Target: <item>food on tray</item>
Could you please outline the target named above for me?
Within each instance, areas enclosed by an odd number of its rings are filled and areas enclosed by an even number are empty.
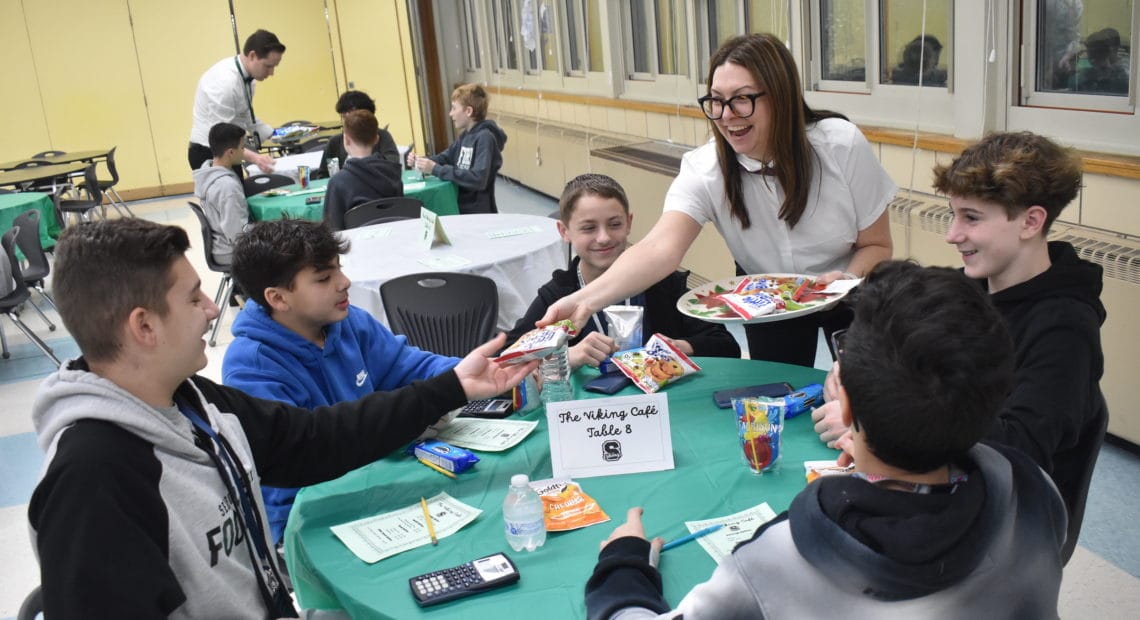
[[[764,274],[739,277],[716,282],[694,289],[678,301],[678,309],[693,317],[719,322],[725,322],[735,319],[747,321],[774,320],[781,315],[795,312],[801,314],[813,311],[838,299],[846,293],[846,288],[841,292],[831,291],[816,278],[810,276],[786,274]]]

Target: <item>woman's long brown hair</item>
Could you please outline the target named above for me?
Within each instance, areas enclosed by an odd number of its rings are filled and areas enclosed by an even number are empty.
[[[730,38],[711,56],[707,83],[710,87],[717,68],[729,62],[739,65],[749,71],[770,100],[772,113],[770,121],[769,152],[774,161],[775,175],[785,192],[785,198],[778,216],[794,229],[806,209],[815,159],[806,131],[806,125],[827,118],[847,118],[836,112],[810,109],[803,98],[798,69],[789,50],[778,38],[770,34],[749,34]],[[713,131],[726,194],[732,215],[745,230],[751,226],[743,197],[741,167],[731,146],[714,124]]]

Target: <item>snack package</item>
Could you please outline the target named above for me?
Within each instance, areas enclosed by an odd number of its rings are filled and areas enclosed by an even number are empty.
[[[783,397],[774,398],[773,400],[782,401],[785,407],[784,420],[789,419],[820,406],[824,403],[823,390],[823,385],[818,383],[807,385]]]
[[[771,277],[756,276],[744,278],[733,290],[733,294],[740,295],[748,295],[764,293],[780,301],[777,310],[795,311],[804,308],[807,303],[826,299],[828,294],[821,292],[828,288],[814,279],[806,277]]]
[[[784,419],[784,407],[782,399],[770,399],[762,397],[747,397],[732,400],[737,420],[738,435],[744,459],[752,472],[758,474],[771,469],[780,457],[782,431]]]
[[[448,471],[455,473],[460,473],[469,469],[480,459],[468,450],[432,439],[428,439],[411,445],[408,450],[409,454],[434,464]]]
[[[836,460],[825,461],[804,461],[806,482],[809,484],[822,477],[828,476],[849,474],[855,469],[853,464],[846,467],[839,466]]]
[[[642,327],[644,312],[643,306],[621,305],[607,306],[603,311],[609,326],[607,335],[613,339],[617,351],[631,349],[641,346],[643,333]]]
[[[720,295],[720,297],[733,311],[746,320],[761,316],[767,315],[785,308],[785,302],[780,297],[771,295],[761,290],[746,294],[739,294],[733,293]]]
[[[618,352],[611,357],[620,371],[628,377],[641,389],[647,393],[653,393],[661,389],[667,384],[680,378],[700,371],[700,367],[659,334],[653,334],[644,347]]]
[[[543,359],[560,346],[568,342],[576,333],[573,323],[566,319],[541,328],[537,328],[522,335],[517,341],[506,348],[494,361],[510,365],[517,364],[536,359]]]
[[[609,521],[610,519],[593,498],[584,493],[577,483],[569,479],[549,479],[529,483],[543,500],[545,525],[548,532],[567,531]]]

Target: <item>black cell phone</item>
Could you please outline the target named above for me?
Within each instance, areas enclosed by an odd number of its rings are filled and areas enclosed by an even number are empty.
[[[606,394],[614,394],[632,383],[629,378],[619,372],[600,375],[587,383],[583,386],[586,391],[596,392]]]
[[[423,574],[409,579],[409,585],[417,603],[424,607],[464,597],[514,583],[519,580],[519,572],[513,562],[502,552],[450,568]]]
[[[305,199],[305,205],[319,204],[323,200],[323,196],[318,195],[316,196],[312,196]]]
[[[793,386],[785,381],[774,383],[762,384],[738,388],[722,390],[713,393],[714,402],[718,408],[732,408],[732,399],[739,398],[763,396],[768,397],[779,397],[788,395],[794,390]]]
[[[512,414],[514,410],[512,401],[508,399],[478,399],[480,400],[471,401],[460,410],[459,417],[504,418]]]

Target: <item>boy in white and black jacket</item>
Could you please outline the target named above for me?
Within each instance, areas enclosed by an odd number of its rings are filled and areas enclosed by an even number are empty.
[[[585,589],[589,618],[757,619],[841,617],[862,619],[925,618],[1056,618],[1066,526],[1066,511],[1052,482],[1029,458],[1013,449],[977,443],[989,429],[1010,383],[1013,365],[1012,344],[1001,320],[982,292],[960,273],[944,268],[922,268],[910,263],[886,262],[871,272],[861,287],[842,357],[838,401],[851,430],[855,474],[819,478],[798,495],[786,512],[764,526],[719,565],[710,580],[692,589],[672,612],[662,597],[660,572],[649,564],[650,548],[661,546],[661,539],[646,541],[639,507],[629,510],[629,519],[603,543],[598,564]]]
[[[295,618],[268,535],[259,484],[299,486],[331,479],[385,455],[467,400],[494,395],[517,383],[530,368],[502,368],[485,357],[502,346],[502,336],[482,346],[451,370],[424,382],[313,411],[256,399],[193,374],[206,366],[204,334],[219,310],[202,291],[197,274],[184,255],[189,243],[183,229],[135,219],[83,223],[66,231],[58,243],[54,285],[59,313],[84,354],[45,380],[34,405],[33,420],[47,463],[28,510],[40,567],[46,617]]]

